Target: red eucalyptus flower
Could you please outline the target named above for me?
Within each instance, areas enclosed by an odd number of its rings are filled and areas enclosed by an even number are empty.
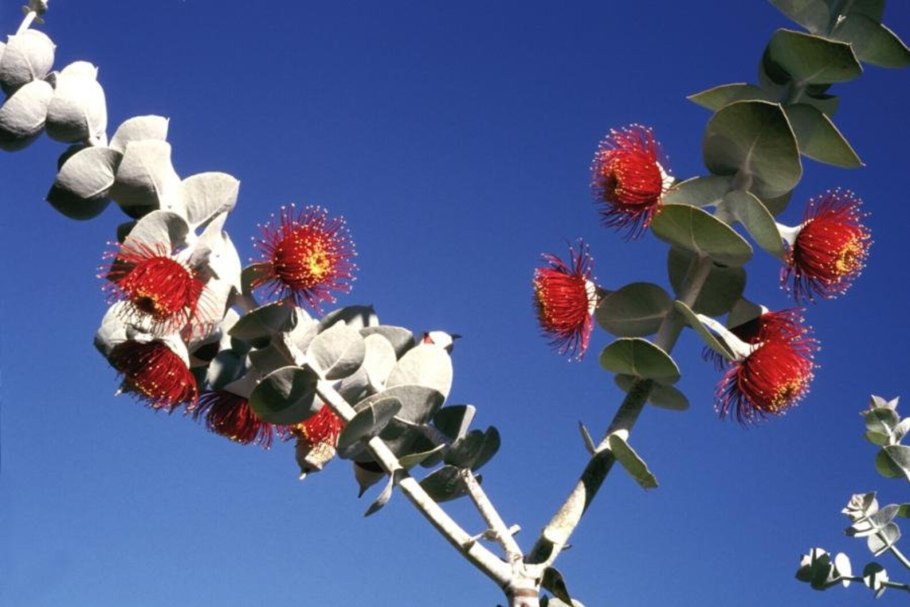
[[[343,420],[334,413],[330,407],[324,405],[319,411],[304,421],[291,427],[290,432],[313,448],[321,444],[326,444],[334,448],[337,443],[338,437],[344,426]]]
[[[114,346],[108,356],[110,363],[123,377],[122,389],[145,399],[152,408],[173,410],[182,404],[194,405],[198,395],[196,381],[183,358],[162,341],[154,340],[149,342],[126,341]]]
[[[603,223],[610,228],[629,229],[629,237],[637,237],[650,223],[659,206],[662,195],[667,191],[673,180],[665,171],[660,162],[660,148],[650,128],[635,124],[621,129],[613,129],[601,142],[592,164],[592,187],[597,201],[603,204],[601,211]]]
[[[282,208],[277,222],[261,227],[262,237],[253,243],[262,253],[263,274],[253,282],[253,287],[263,287],[269,291],[269,295],[292,299],[299,307],[305,303],[318,312],[322,303],[335,301],[332,291],[349,293],[356,265],[352,261],[356,252],[343,218],[329,218],[325,209],[315,206],[308,206],[296,214],[294,205]]]
[[[204,416],[208,429],[233,441],[244,445],[255,443],[267,449],[271,446],[273,435],[277,429],[275,425],[261,421],[253,411],[246,398],[226,391],[206,391],[198,398],[198,403],[192,410],[194,420]]]
[[[110,283],[104,286],[112,291],[112,300],[123,301],[127,304],[124,308],[127,321],[139,322],[148,317],[154,333],[167,333],[178,331],[190,322],[195,313],[205,286],[198,272],[185,263],[173,258],[165,244],[150,246],[140,243],[120,245],[117,251],[108,255],[114,259],[105,277]]]
[[[318,412],[303,422],[290,427],[290,432],[297,437],[297,460],[301,470],[301,478],[305,477],[308,473],[320,471],[335,455],[338,438],[344,426],[344,422],[329,407],[324,405]]]
[[[751,345],[749,352],[731,363],[718,387],[716,397],[716,407],[721,417],[725,417],[731,410],[735,410],[737,420],[744,423],[756,421],[769,415],[779,415],[797,403],[808,391],[813,375],[814,364],[813,356],[818,347],[808,328],[800,323],[799,310],[785,310],[780,312],[766,313],[751,321],[742,331],[745,343]]]
[[[559,353],[582,358],[587,348],[593,326],[593,314],[597,301],[596,287],[592,281],[593,262],[587,247],[579,240],[578,251],[570,246],[570,261],[568,265],[554,255],[546,254],[542,258],[550,265],[535,270],[533,282],[535,308],[544,335],[548,336]]]
[[[755,345],[769,339],[773,339],[790,343],[800,340],[809,334],[809,330],[803,323],[802,308],[791,308],[778,311],[766,311],[754,318],[729,329],[732,334],[747,344]],[[713,360],[718,369],[724,368],[727,362],[725,358],[717,352],[706,347],[704,354],[705,360]]]
[[[828,191],[818,199],[811,200],[806,210],[803,223],[795,230],[796,234],[791,240],[785,266],[781,272],[782,284],[790,283],[790,289],[797,300],[813,300],[814,295],[831,298],[844,293],[859,275],[864,267],[871,241],[868,229],[861,223],[866,214],[861,209],[862,201],[850,191]]]

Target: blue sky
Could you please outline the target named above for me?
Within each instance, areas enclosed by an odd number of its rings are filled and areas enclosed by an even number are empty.
[[[586,460],[576,422],[601,430],[622,397],[596,359],[610,337],[597,331],[587,359],[572,364],[555,354],[539,334],[531,305],[530,278],[542,252],[565,254],[565,243],[580,236],[592,245],[598,282],[611,289],[639,279],[665,283],[665,246],[649,235],[631,243],[600,226],[589,189],[589,163],[600,138],[611,128],[637,122],[653,126],[677,178],[702,174],[701,137],[708,115],[684,96],[724,82],[755,81],[757,61],[774,28],[791,26],[768,2],[587,2],[386,2],[286,3],[271,9],[245,2],[199,0],[113,3],[52,0],[45,30],[57,44],[57,68],[79,58],[99,65],[112,128],[130,116],[153,113],[169,116],[175,168],[181,176],[218,169],[241,179],[240,201],[226,226],[246,260],[257,225],[288,202],[320,204],[346,217],[359,252],[359,276],[344,304],[372,303],[385,323],[458,332],[452,401],[478,405],[477,426],[498,426],[504,449],[483,471],[486,488],[527,549],[571,485]],[[62,145],[43,139],[23,151],[0,158],[2,417],[0,438],[0,604],[13,606],[202,605],[494,605],[503,598],[420,519],[401,495],[369,520],[345,461],[299,484],[291,444],[265,450],[233,444],[178,415],[155,414],[127,397],[114,398],[116,375],[90,344],[106,305],[96,270],[122,216],[113,207],[92,222],[73,223],[43,203]],[[907,485],[878,478],[858,414],[872,391],[889,397],[908,392],[907,249],[908,73],[869,68],[861,79],[835,88],[844,97],[836,121],[868,166],[851,172],[809,162],[784,222],[798,223],[803,201],[833,186],[849,187],[864,198],[875,242],[867,269],[847,296],[812,306],[806,314],[822,344],[813,392],[790,414],[750,430],[716,418],[711,401],[718,374],[700,359],[700,342],[686,334],[675,353],[692,406],[685,414],[647,409],[630,440],[658,477],[660,488],[646,493],[620,471],[611,476],[558,566],[585,605],[863,605],[873,601],[863,589],[817,593],[792,579],[800,554],[815,544],[867,561],[864,543],[844,537],[841,510],[851,493],[878,489],[884,503],[906,500]],[[777,262],[759,253],[749,267],[748,296],[776,309],[789,304],[779,287]],[[884,21],[910,39],[910,4],[891,2]],[[11,34],[19,24],[19,2],[0,4],[1,31]],[[482,525],[464,503],[454,503],[452,512],[478,533]],[[903,597],[888,593],[879,605],[897,604]]]

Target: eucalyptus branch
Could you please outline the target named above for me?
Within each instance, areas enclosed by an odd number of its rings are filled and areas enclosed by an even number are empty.
[[[906,569],[910,569],[910,562],[904,554],[898,549],[896,545],[892,543],[888,548],[888,549],[892,554]],[[887,539],[880,533],[879,532],[878,537],[887,543]]]
[[[515,540],[512,532],[507,526],[470,469],[462,469],[462,477],[469,495],[480,513],[489,526],[492,533],[496,540],[504,549],[507,559],[511,564],[522,560],[523,554],[521,549]]]
[[[653,380],[638,380],[629,391],[610,424],[604,436],[569,495],[544,529],[528,556],[528,562],[551,564],[563,549],[612,468],[615,458],[607,443],[609,435],[618,431],[630,432],[637,421],[653,386]],[[695,302],[711,270],[712,260],[706,257],[694,257],[686,276],[681,301],[690,306]],[[663,320],[657,333],[656,344],[667,352],[671,351],[683,327],[683,319],[677,311],[671,311]]]
[[[372,456],[395,481],[399,488],[416,508],[447,541],[472,564],[501,587],[506,588],[512,578],[511,568],[484,546],[477,542],[430,497],[417,480],[411,476],[381,438],[373,437],[367,443],[367,447]],[[336,414],[347,422],[353,418],[355,411],[345,399],[337,392],[329,381],[319,380],[317,387],[317,394]]]

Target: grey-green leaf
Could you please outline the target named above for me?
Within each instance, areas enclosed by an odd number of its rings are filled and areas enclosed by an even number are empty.
[[[245,314],[231,329],[228,333],[233,337],[245,341],[256,347],[261,347],[268,344],[273,334],[291,330],[293,326],[293,308],[281,302],[262,306]]]
[[[621,338],[604,348],[600,356],[600,363],[603,368],[611,372],[625,374],[645,379],[652,379],[660,383],[674,383],[679,379],[680,375],[678,367],[671,357],[659,347],[644,339],[638,338]]]
[[[724,196],[731,188],[732,176],[707,175],[695,177],[674,185],[663,197],[663,204],[685,204],[698,207],[715,206],[721,202]]]
[[[44,78],[48,73],[53,65],[55,46],[49,37],[41,31],[33,29],[27,29],[21,33],[10,37],[0,57],[0,84],[6,94],[10,94],[20,87],[30,82]]]
[[[795,133],[798,142],[800,153],[817,161],[845,168],[857,168],[863,166],[862,161],[844,137],[828,117],[814,106],[803,103],[786,106],[785,111]]]
[[[144,115],[129,118],[120,125],[110,141],[110,147],[122,153],[125,152],[126,146],[133,141],[152,140],[166,141],[168,129],[168,119],[164,117],[155,115]]]
[[[718,110],[732,102],[747,100],[753,100],[776,101],[765,90],[755,85],[744,83],[732,83],[715,87],[689,96],[689,100],[701,106],[714,111]]]
[[[88,147],[69,157],[62,166],[47,196],[47,201],[57,210],[68,217],[76,219],[86,219],[99,215],[109,204],[108,192],[114,181],[114,176],[121,157],[119,153],[112,149],[101,147]]]
[[[8,151],[14,151],[24,148],[37,138],[44,128],[48,105],[53,96],[53,89],[50,84],[42,80],[37,80],[20,87],[0,108],[0,149]]]
[[[901,68],[910,65],[910,50],[904,42],[892,31],[887,27],[866,15],[854,13],[840,20],[830,36],[835,39],[850,43],[856,55],[861,61],[881,67],[892,68]]]
[[[738,267],[746,263],[752,257],[752,249],[746,240],[727,225],[701,209],[686,205],[663,205],[651,224],[651,231],[660,239],[673,245],[701,255],[709,257],[718,263],[729,266]]]
[[[230,175],[222,172],[206,172],[190,176],[182,181],[181,192],[186,210],[188,223],[193,227],[207,221],[217,214],[229,212],[234,208],[238,197],[240,181]]]
[[[352,457],[358,450],[358,445],[361,441],[368,440],[378,435],[391,421],[401,408],[401,403],[395,398],[385,397],[375,401],[358,411],[356,415],[346,424],[339,436],[336,449],[341,457]]]
[[[830,10],[825,0],[771,0],[771,4],[778,8],[784,15],[813,33],[819,33],[825,31],[830,19]]]
[[[55,92],[48,106],[46,122],[46,131],[50,138],[66,143],[85,142],[89,141],[106,144],[107,111],[104,90],[96,80],[97,68],[89,62],[77,61],[65,67],[56,77]]]
[[[852,80],[862,74],[862,68],[849,44],[809,34],[779,28],[772,37],[767,48],[765,59],[786,72],[798,87],[815,84],[830,84]]]
[[[608,439],[611,450],[616,458],[643,489],[652,489],[658,486],[657,480],[644,461],[631,447],[626,440],[616,434],[611,434]]]
[[[601,298],[595,311],[595,316],[600,326],[614,335],[621,337],[640,337],[655,333],[672,306],[672,299],[661,287],[652,283],[640,282],[630,284]]]
[[[159,208],[184,213],[179,206],[180,179],[171,163],[171,147],[167,142],[154,140],[145,140],[130,142],[126,147],[110,196],[131,216],[140,216],[149,210]]]
[[[735,357],[733,352],[723,341],[719,339],[701,322],[693,311],[682,301],[675,301],[675,308],[681,313],[686,320],[689,326],[694,329],[709,347],[723,356],[728,360],[733,360]]]
[[[687,398],[683,393],[673,386],[663,384],[655,383],[651,388],[648,395],[647,402],[659,408],[675,411],[683,411],[688,409],[690,405]],[[614,377],[616,383],[622,390],[627,392],[631,390],[634,383],[639,380],[632,376],[619,374]]]
[[[433,415],[433,425],[443,434],[452,441],[456,440],[465,436],[476,413],[476,407],[468,404],[461,405],[452,405],[441,408]]]
[[[466,495],[466,488],[459,468],[452,466],[444,466],[433,472],[423,479],[420,484],[427,493],[434,501],[439,502],[449,501]]]
[[[772,255],[779,259],[784,259],[785,251],[782,238],[772,215],[758,198],[750,192],[742,190],[733,190],[724,197],[724,205],[745,228],[759,246]]]
[[[693,306],[694,311],[712,316],[717,316],[727,313],[741,297],[746,285],[746,273],[743,267],[729,267],[713,264]],[[686,275],[695,257],[691,252],[672,247],[668,255],[668,273],[672,287],[677,294],[681,293],[685,283]]]
[[[386,384],[387,388],[402,385],[418,385],[431,388],[446,397],[451,389],[453,377],[453,371],[451,359],[448,353],[443,349],[430,344],[420,344],[405,353],[390,372]]]
[[[307,358],[309,362],[318,373],[327,379],[334,380],[341,379],[354,373],[362,364],[365,356],[365,343],[358,330],[352,327],[339,323],[329,329],[318,334],[311,343],[307,352]]]
[[[317,378],[311,371],[294,366],[285,366],[266,375],[253,390],[249,399],[250,406],[258,417],[265,422],[282,425],[288,425],[302,422],[320,409],[315,399]]]
[[[779,105],[761,101],[740,101],[725,106],[710,119],[706,128],[703,146],[705,164],[712,173],[719,175],[736,175],[739,181],[761,198],[782,196],[794,188],[803,173],[796,140],[785,113]]]

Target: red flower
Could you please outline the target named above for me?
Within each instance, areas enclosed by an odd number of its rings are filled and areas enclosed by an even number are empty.
[[[113,290],[112,300],[126,302],[125,311],[128,321],[140,323],[146,318],[150,319],[152,332],[161,334],[178,331],[190,321],[195,313],[205,286],[198,272],[172,257],[166,245],[160,244],[153,247],[140,243],[121,245],[117,251],[109,255],[113,261],[106,275],[109,284],[104,286]]]
[[[637,237],[643,229],[647,228],[660,204],[660,199],[672,183],[672,178],[664,170],[659,161],[660,148],[650,128],[639,125],[632,125],[618,130],[613,129],[600,144],[592,164],[592,187],[597,201],[603,203],[601,214],[604,224],[610,228],[629,229],[629,237]]]
[[[296,454],[303,478],[309,473],[320,471],[336,455],[336,447],[339,435],[344,426],[344,422],[328,406],[324,405],[319,411],[303,422],[290,427],[291,433],[297,437]]]
[[[754,318],[731,328],[730,332],[747,344],[754,345],[770,339],[791,343],[797,342],[807,337],[809,330],[803,323],[802,308],[792,308],[774,312],[766,311]],[[706,360],[713,360],[719,370],[726,366],[726,359],[716,351],[706,347],[703,355]]]
[[[198,403],[192,410],[193,416],[196,420],[204,415],[207,428],[211,431],[243,445],[254,443],[268,449],[271,445],[276,428],[281,435],[281,429],[269,423],[264,422],[258,418],[250,406],[246,398],[226,391],[206,391],[199,398]]]
[[[851,192],[828,191],[819,199],[811,200],[805,212],[804,220],[790,246],[785,265],[781,272],[781,280],[783,284],[789,283],[794,296],[798,300],[813,300],[814,295],[831,298],[844,293],[863,270],[871,243],[869,230],[860,222],[867,215],[861,211],[862,201]]]
[[[551,339],[551,343],[560,353],[581,358],[587,349],[593,325],[593,314],[597,301],[596,287],[591,280],[593,261],[586,246],[579,240],[578,251],[570,247],[570,261],[568,265],[554,255],[544,254],[543,258],[550,265],[535,270],[533,282],[535,307],[543,333]]]
[[[818,347],[808,328],[800,323],[799,310],[785,310],[780,312],[766,313],[749,323],[742,331],[745,342],[753,346],[751,352],[732,363],[719,384],[717,392],[717,409],[721,417],[725,417],[731,410],[735,410],[737,420],[743,423],[756,421],[769,415],[779,415],[797,403],[808,391],[813,375],[814,364],[813,355]]]
[[[357,254],[343,218],[329,218],[325,209],[313,206],[305,207],[298,215],[293,204],[282,208],[277,225],[270,224],[261,228],[262,237],[254,243],[262,254],[263,274],[252,282],[254,287],[265,287],[270,295],[292,299],[299,307],[305,303],[318,312],[322,302],[335,302],[333,291],[346,293],[350,290],[356,265],[351,260]]]
[[[198,397],[196,381],[183,359],[162,341],[154,340],[148,342],[126,341],[114,346],[108,357],[111,364],[123,377],[123,390],[137,395],[147,400],[152,408],[173,410],[182,404],[194,405]]]
[[[334,413],[329,406],[323,405],[319,411],[304,421],[291,427],[289,431],[311,447],[315,447],[321,444],[326,444],[334,448],[337,443],[338,437],[344,426],[343,420]]]

